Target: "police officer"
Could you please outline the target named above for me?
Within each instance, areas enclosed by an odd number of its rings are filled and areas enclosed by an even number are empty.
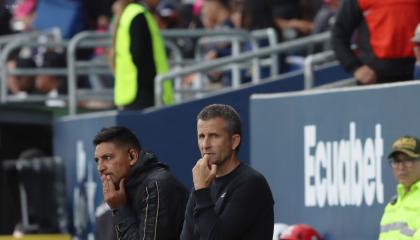
[[[420,239],[420,140],[411,136],[403,136],[396,140],[392,147],[392,151],[388,156],[394,177],[398,183],[397,188],[397,195],[389,202],[385,208],[380,225],[381,225],[379,240],[393,240],[397,239],[401,240],[410,239]]]

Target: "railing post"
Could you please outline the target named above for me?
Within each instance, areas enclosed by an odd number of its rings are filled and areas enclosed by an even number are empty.
[[[313,57],[314,56],[310,55],[306,57],[304,61],[304,88],[305,90],[309,89],[313,87],[314,81],[313,65]]]
[[[81,42],[84,38],[88,38],[89,34],[96,33],[93,31],[86,31],[76,34],[70,41],[67,50],[67,61],[68,77],[67,81],[68,87],[68,107],[69,115],[75,115],[77,112],[77,98],[76,93],[77,87],[76,64],[76,50],[78,46],[79,42]]]
[[[271,70],[271,75],[273,76],[277,76],[279,73],[279,62],[278,55],[277,53],[273,53],[271,56],[272,61]],[[278,38],[276,33],[274,29],[272,28],[270,28],[266,30],[267,32],[269,42],[269,46],[274,46],[278,44]]]
[[[233,88],[237,88],[239,87],[241,83],[241,79],[240,68],[238,64],[239,63],[237,63],[232,66],[232,86]],[[232,42],[232,56],[235,57],[239,55],[240,53],[240,47],[239,38],[234,38],[234,40]]]
[[[12,41],[3,48],[1,52],[0,62],[1,70],[1,78],[2,78],[0,82],[0,99],[1,103],[6,103],[7,101],[7,80],[9,72],[7,68],[7,59],[10,53],[13,50],[17,48],[22,44],[23,40],[22,38],[17,38],[16,40]]]
[[[155,106],[161,106],[163,105],[161,97],[162,95],[162,84],[164,77],[163,79],[163,75],[157,75],[155,78],[154,82],[155,90],[154,88],[155,92],[154,94],[155,100]]]
[[[305,88],[303,89],[308,89],[313,88],[315,79],[314,74],[314,66],[318,64],[321,64],[328,61],[335,59],[335,56],[333,51],[325,51],[327,52],[323,52],[315,54],[310,55],[305,58],[304,65],[304,84]]]

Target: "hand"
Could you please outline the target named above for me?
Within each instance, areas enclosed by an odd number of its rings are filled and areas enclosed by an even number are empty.
[[[213,164],[209,166],[209,155],[205,154],[203,158],[199,159],[193,169],[192,168],[194,186],[195,190],[197,190],[209,187],[210,183],[212,182],[216,175],[217,169],[217,165]]]
[[[127,199],[124,184],[124,180],[126,179],[121,179],[119,183],[119,188],[117,191],[114,184],[110,176],[102,176],[101,178],[103,185],[103,192],[104,198],[107,203],[111,209],[115,209],[120,208],[126,205]]]
[[[217,52],[214,50],[210,50],[212,51],[207,52],[205,56],[206,59],[209,60],[213,60],[217,58]]]
[[[354,78],[363,85],[373,84],[377,82],[377,78],[376,74],[373,69],[366,65],[363,65],[355,70],[353,76],[354,74]]]

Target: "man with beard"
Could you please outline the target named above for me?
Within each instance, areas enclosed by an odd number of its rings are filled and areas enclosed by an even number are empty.
[[[104,128],[96,135],[93,141],[95,148],[95,160],[103,185],[104,199],[112,210],[113,220],[118,239],[124,240],[131,239],[175,240],[179,238],[179,234],[182,228],[183,220],[188,193],[184,186],[170,173],[167,166],[158,161],[154,154],[141,150],[137,137],[125,127],[115,126],[114,127]]]
[[[252,239],[265,240],[272,239],[274,221],[272,193],[263,175],[240,161],[237,156],[241,140],[241,122],[238,114],[230,105],[214,104],[204,108],[197,116],[197,131],[198,141],[201,157],[197,162],[192,171],[193,177],[194,189],[188,201],[184,224],[181,236],[182,240],[227,239],[231,240],[240,239]]]

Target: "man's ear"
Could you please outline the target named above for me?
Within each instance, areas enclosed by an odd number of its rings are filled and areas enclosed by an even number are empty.
[[[133,165],[136,163],[139,157],[139,151],[133,148],[130,148],[128,151],[129,164],[132,166]]]
[[[237,149],[239,145],[241,140],[241,136],[238,134],[233,134],[231,138],[232,142],[232,150],[236,150]]]

